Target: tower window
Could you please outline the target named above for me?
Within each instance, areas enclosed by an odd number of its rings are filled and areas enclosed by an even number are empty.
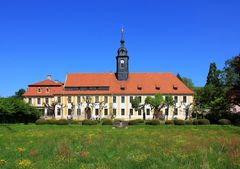
[[[120,67],[123,68],[124,68],[124,64],[125,62],[122,58],[120,61]]]

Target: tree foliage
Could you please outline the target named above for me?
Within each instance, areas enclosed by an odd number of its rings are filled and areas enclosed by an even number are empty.
[[[154,97],[152,97],[148,96],[145,100],[145,103],[151,106],[151,109],[155,110],[154,111],[153,118],[159,119],[159,118],[163,116],[161,109],[166,106],[168,107],[173,105],[174,103],[172,96],[165,96],[165,100],[161,94],[155,94]]]

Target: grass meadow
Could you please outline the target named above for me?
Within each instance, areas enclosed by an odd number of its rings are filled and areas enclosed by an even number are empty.
[[[112,129],[112,126],[103,126],[99,125],[93,126],[71,125],[62,126],[54,125],[24,125],[19,124],[15,125],[0,125],[0,168],[13,169],[17,168],[46,169],[97,169],[109,169],[148,168],[152,169],[167,168],[172,169],[177,168],[188,169],[227,168],[231,169],[240,168],[240,128],[232,126],[219,126],[215,125],[199,126],[188,125],[183,126],[165,125],[154,126],[138,125],[128,127],[128,129]]]

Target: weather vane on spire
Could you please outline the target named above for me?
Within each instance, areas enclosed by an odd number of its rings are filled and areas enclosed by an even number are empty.
[[[121,41],[120,41],[123,47],[124,41],[124,27],[122,25],[121,32]]]

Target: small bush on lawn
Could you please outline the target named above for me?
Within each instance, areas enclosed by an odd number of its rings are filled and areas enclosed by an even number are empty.
[[[83,120],[82,123],[82,125],[97,125],[99,123],[95,120]]]
[[[230,125],[231,123],[231,121],[227,119],[220,119],[218,122],[218,124],[223,125]]]
[[[160,121],[158,120],[148,120],[144,122],[146,123],[144,124],[149,125],[160,125]]]
[[[166,120],[165,123],[167,125],[174,125],[174,121],[172,120]]]
[[[195,119],[192,121],[193,125],[198,125],[198,121],[199,120]]]
[[[69,124],[68,120],[64,119],[59,119],[61,120],[56,120],[56,124],[59,125],[68,125]]]
[[[81,121],[79,120],[72,120],[68,121],[70,124],[81,124]]]
[[[46,124],[50,124],[53,125],[57,123],[56,121],[58,120],[54,119],[46,119]]]
[[[102,125],[112,125],[113,124],[111,119],[102,119]]]
[[[177,125],[184,125],[185,123],[185,121],[183,120],[176,120],[178,119],[174,120],[174,124]]]
[[[47,121],[44,119],[40,119],[36,120],[35,124],[38,125],[42,125],[47,124]]]
[[[198,119],[198,124],[201,125],[209,125],[210,123],[211,122],[207,119]]]
[[[193,123],[193,121],[191,120],[185,120],[185,125],[192,125]]]
[[[133,119],[135,120],[130,120],[128,123],[128,125],[135,125],[139,124],[144,123],[144,120],[140,119]]]

